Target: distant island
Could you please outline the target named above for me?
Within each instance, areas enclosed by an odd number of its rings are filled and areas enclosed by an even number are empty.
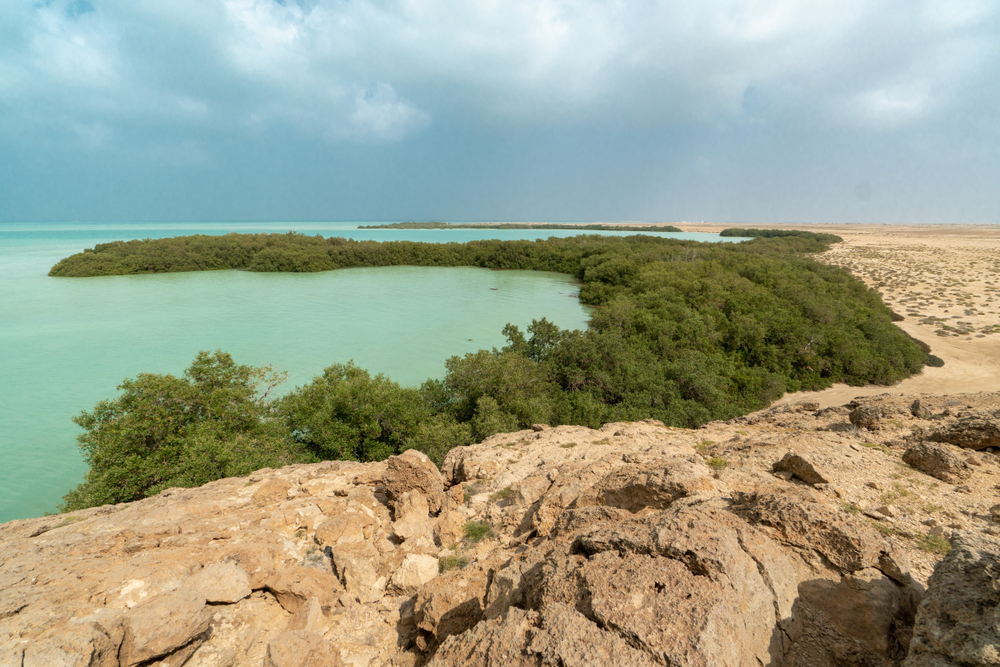
[[[357,229],[484,229],[515,230],[530,229],[553,230],[596,231],[660,232],[679,233],[684,231],[672,225],[643,225],[593,224],[513,223],[448,223],[437,221],[428,222],[405,222],[370,225],[359,225]]]

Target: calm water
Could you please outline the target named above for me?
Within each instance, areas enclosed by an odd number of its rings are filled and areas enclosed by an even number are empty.
[[[52,512],[65,493],[82,479],[85,469],[74,439],[79,430],[69,418],[104,398],[112,398],[121,379],[145,372],[181,374],[198,350],[219,348],[231,353],[239,364],[271,364],[290,373],[288,388],[306,383],[331,363],[350,361],[409,386],[443,374],[446,357],[504,344],[501,329],[508,321],[523,326],[543,316],[566,328],[584,328],[588,314],[575,297],[576,288],[569,276],[551,273],[455,268],[397,267],[343,270],[314,274],[261,274],[233,271],[72,279],[49,278],[46,273],[57,260],[98,243],[119,239],[156,238],[195,233],[264,232],[297,231],[362,239],[443,242],[490,238],[513,239],[573,235],[579,232],[515,230],[357,230],[355,224],[339,223],[134,223],[0,223],[0,522]],[[716,241],[717,235],[694,233],[667,236]]]

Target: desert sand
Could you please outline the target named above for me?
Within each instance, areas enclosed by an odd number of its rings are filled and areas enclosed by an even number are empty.
[[[834,233],[845,239],[817,259],[843,267],[880,292],[886,304],[905,319],[896,324],[906,332],[931,346],[932,353],[946,362],[941,368],[925,367],[923,372],[890,387],[836,385],[824,391],[788,394],[776,403],[781,404],[811,398],[826,407],[844,404],[855,397],[891,393],[965,393],[1000,390],[1000,225],[981,226],[959,225],[768,224],[672,223],[686,231],[718,232],[727,227],[784,228]]]

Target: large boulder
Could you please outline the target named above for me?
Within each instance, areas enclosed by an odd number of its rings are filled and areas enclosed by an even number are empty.
[[[981,413],[964,417],[949,425],[941,428],[931,434],[930,440],[937,442],[949,443],[967,449],[981,450],[990,447],[1000,447],[1000,410],[992,413]]]
[[[902,457],[904,462],[922,472],[948,483],[957,484],[971,476],[973,471],[970,465],[963,459],[949,450],[947,445],[943,445],[930,442],[921,442],[907,448]]]
[[[929,581],[928,590],[918,610],[909,654],[904,667],[983,667],[1000,665],[1000,558],[1000,539],[958,531],[953,537],[951,551],[936,567]]]
[[[858,428],[873,431],[879,430],[882,417],[882,413],[878,407],[871,405],[860,405],[849,413],[849,419],[852,424]]]
[[[439,471],[432,461],[423,453],[410,449],[397,456],[393,456],[386,460],[386,469],[381,478],[389,501],[394,511],[406,492],[419,491],[427,499],[430,512],[436,515],[441,510],[444,498],[444,481]]]
[[[204,597],[193,591],[179,590],[161,594],[129,610],[124,619],[125,630],[119,656],[122,667],[133,667],[168,655],[193,643],[202,641],[212,619]]]

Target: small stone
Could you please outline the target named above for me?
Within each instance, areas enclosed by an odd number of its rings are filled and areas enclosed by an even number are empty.
[[[880,488],[879,484],[877,482],[873,481],[869,481],[866,485],[870,488],[877,490],[881,489]]]
[[[884,505],[877,508],[876,511],[888,517],[895,517],[898,515],[893,508],[886,505]]]
[[[937,520],[933,518],[929,518],[921,522],[924,525],[931,526],[935,526],[938,524]]]
[[[973,490],[968,486],[964,485],[962,486],[956,486],[954,490],[956,493],[971,494]]]
[[[932,537],[945,537],[945,530],[943,526],[935,526],[931,527],[928,534]]]
[[[536,432],[540,432],[546,430],[550,428],[547,424],[531,424],[531,429]]]

